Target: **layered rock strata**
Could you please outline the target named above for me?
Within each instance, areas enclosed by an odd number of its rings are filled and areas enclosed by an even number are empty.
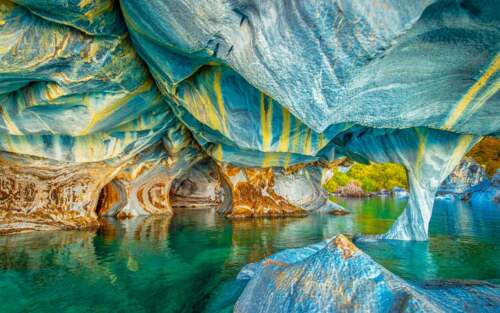
[[[332,161],[346,157],[362,162],[391,160],[403,164],[409,172],[411,193],[409,206],[386,239],[425,240],[436,188],[476,139],[482,136],[496,136],[500,133],[498,85],[499,53],[498,2],[473,0],[422,0],[403,5],[395,0],[359,1],[280,1],[270,2],[209,0],[202,3],[192,0],[112,1],[0,0],[0,151],[78,166],[98,162],[128,167],[115,182],[109,197],[127,193],[127,203],[138,203],[143,190],[151,190],[147,208],[125,209],[123,216],[167,211],[166,188],[175,175],[164,167],[165,154],[158,153],[156,161],[147,161],[147,171],[141,172],[141,154],[182,128],[182,133],[193,139],[191,146],[226,167],[240,168],[241,175],[232,170],[223,172],[233,194],[234,209],[251,216],[304,211],[316,206],[307,197],[317,191],[300,194],[305,199],[298,199],[279,188],[280,174],[284,168]],[[258,196],[252,200],[239,192],[238,185]],[[159,183],[146,183],[147,179],[167,181],[161,189]],[[415,132],[434,134],[420,136],[430,143],[419,140]],[[167,148],[168,159],[181,150],[172,151]],[[296,186],[305,186],[300,178]]]
[[[119,171],[119,167],[100,162],[78,164],[66,162],[59,162],[38,158],[4,153],[0,153],[0,234],[37,230],[76,229],[94,228],[98,226],[97,217],[95,211],[101,188]]]

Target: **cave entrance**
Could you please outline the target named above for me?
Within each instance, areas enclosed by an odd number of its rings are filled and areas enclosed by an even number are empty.
[[[170,203],[174,211],[190,209],[215,209],[220,213],[224,212],[230,197],[230,192],[216,164],[209,158],[198,163],[192,167],[184,174],[173,181],[170,190],[169,195]]]

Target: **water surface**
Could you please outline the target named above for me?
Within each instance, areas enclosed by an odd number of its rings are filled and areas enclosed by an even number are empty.
[[[226,288],[245,264],[259,260],[281,249],[305,246],[338,234],[379,233],[387,229],[405,206],[405,201],[388,198],[374,198],[357,200],[338,199],[339,203],[352,211],[352,215],[337,217],[326,215],[314,215],[304,218],[237,220],[227,220],[216,215],[212,210],[178,211],[173,218],[157,217],[139,218],[123,221],[105,220],[103,227],[96,232],[57,232],[24,234],[0,238],[0,312],[213,312],[219,309],[229,310],[239,293],[237,289],[231,291]],[[435,279],[480,279],[498,283],[500,279],[500,206],[472,207],[466,203],[438,201],[435,206],[430,228],[430,242],[379,242],[359,245],[377,261],[404,278],[416,281]]]

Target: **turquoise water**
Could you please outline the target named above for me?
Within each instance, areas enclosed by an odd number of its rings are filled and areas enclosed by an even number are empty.
[[[105,220],[105,225],[96,232],[58,232],[25,234],[0,238],[0,312],[213,312],[223,308],[229,309],[240,291],[236,289],[229,292],[225,287],[232,281],[243,265],[258,260],[281,249],[304,246],[340,233],[376,233],[385,231],[402,210],[406,202],[388,198],[382,198],[354,200],[339,199],[338,202],[353,211],[353,215],[338,217],[323,215],[315,215],[304,218],[241,220],[230,221],[218,216],[211,210],[178,211],[172,219],[161,217],[138,218],[121,222],[114,220]],[[382,242],[359,245],[390,270],[408,279],[416,281],[432,279],[480,279],[500,283],[500,206],[473,207],[461,202],[436,202],[430,229],[431,237],[428,243],[396,243]]]

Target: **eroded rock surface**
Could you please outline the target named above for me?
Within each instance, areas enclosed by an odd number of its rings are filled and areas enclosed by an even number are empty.
[[[276,216],[305,216],[307,211],[293,204],[275,191],[275,175],[272,168],[263,169],[249,168],[239,168],[226,164],[221,167],[222,174],[228,186],[232,192],[231,199],[231,206],[223,213],[227,216],[232,217],[253,217]]]
[[[184,0],[118,1],[1,0],[0,8],[0,151],[69,164],[77,168],[98,162],[126,169],[106,188],[110,200],[124,199],[119,205],[103,209],[114,214],[133,215],[167,211],[168,187],[172,179],[183,174],[161,164],[182,151],[168,148],[146,162],[142,159],[147,150],[161,142],[182,142],[188,136],[202,159],[208,155],[221,165],[232,194],[233,213],[252,216],[296,214],[321,205],[330,207],[322,195],[314,202],[309,197],[321,193],[299,174],[280,175],[295,166],[304,167],[347,157],[363,162],[388,160],[401,163],[408,169],[411,188],[410,205],[386,239],[426,239],[433,199],[438,185],[479,137],[500,134],[498,83],[499,1],[459,0],[422,0],[403,4],[394,0],[358,1],[206,1]],[[291,177],[305,192],[291,194],[279,181],[289,181]],[[139,203],[141,196],[146,207],[132,209],[132,203]],[[45,204],[47,215],[52,210]]]
[[[377,162],[394,162],[402,164],[406,168],[410,192],[407,207],[395,222],[387,233],[375,236],[362,237],[357,239],[383,239],[406,240],[427,240],[429,223],[431,218],[435,195],[440,185],[457,165],[468,150],[478,141],[480,137],[469,135],[462,135],[424,128],[413,128],[415,129],[396,130],[389,134],[381,136],[371,135],[366,137],[363,135],[351,141],[352,149],[357,153]]]
[[[82,229],[98,226],[97,217],[95,211],[100,190],[120,168],[100,162],[77,164],[62,162],[57,162],[39,158],[2,153],[0,159],[0,234],[37,230],[70,229]]]
[[[186,133],[182,133],[182,141],[176,143],[171,140],[164,139],[163,143],[158,143],[138,154],[125,166],[109,184],[105,186],[102,192],[99,205],[99,216],[114,216],[122,218],[144,215],[173,214],[170,198],[171,185],[173,181],[187,171],[203,157]]]
[[[496,312],[500,307],[500,287],[491,284],[476,282],[437,282],[421,285],[414,285],[405,281],[382,267],[355,246],[342,234],[321,243],[302,248],[281,251],[257,263],[250,264],[243,268],[237,279],[248,282],[234,309],[237,313],[250,312],[460,312],[469,311]]]
[[[230,205],[231,191],[227,187],[218,167],[214,162],[205,160],[194,166],[186,173],[178,178],[174,181],[170,190],[171,200],[172,206],[182,208],[193,208],[202,207],[200,208],[214,207],[222,209]]]

